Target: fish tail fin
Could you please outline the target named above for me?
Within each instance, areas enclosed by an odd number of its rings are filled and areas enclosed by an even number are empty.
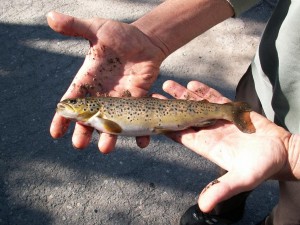
[[[247,103],[243,102],[229,102],[231,103],[226,103],[230,105],[231,105],[232,109],[231,111],[232,111],[231,115],[232,115],[231,121],[236,125],[238,129],[245,133],[254,133],[256,129],[255,128],[252,122],[250,117],[250,113],[252,110],[250,106]]]

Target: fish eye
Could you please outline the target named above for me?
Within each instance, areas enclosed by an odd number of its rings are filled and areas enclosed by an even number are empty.
[[[70,103],[72,104],[76,104],[77,102],[77,100],[75,99],[70,99]]]

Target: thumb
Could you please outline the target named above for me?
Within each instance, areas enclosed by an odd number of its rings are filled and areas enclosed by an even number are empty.
[[[93,42],[96,38],[96,33],[100,26],[101,27],[106,20],[102,19],[81,19],[63,14],[52,11],[47,14],[47,21],[50,27],[55,31],[60,33],[64,35],[73,36],[79,36],[89,40]],[[92,23],[94,22],[98,22],[96,24]]]
[[[198,202],[199,206],[202,211],[207,213],[213,210],[213,209],[217,204],[230,198],[242,192],[248,191],[253,189],[253,187],[248,183],[250,182],[245,182],[245,179],[238,174],[231,172],[227,172],[226,174],[215,180],[211,182],[204,188],[199,197]]]

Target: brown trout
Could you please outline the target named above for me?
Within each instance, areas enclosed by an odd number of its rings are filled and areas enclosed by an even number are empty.
[[[206,101],[198,101],[171,99],[165,100],[153,98],[138,98],[128,97],[124,98],[108,97],[85,97],[87,98],[68,99],[61,101],[57,106],[56,112],[64,117],[78,122],[85,125],[93,127],[99,131],[111,134],[129,136],[141,136],[164,133],[172,131],[184,130],[189,127],[203,127],[211,125],[217,120],[221,119],[229,121],[235,124],[240,131],[247,133],[252,133],[256,131],[250,119],[250,113],[251,109],[247,103],[241,102],[233,102],[222,104],[210,103]]]

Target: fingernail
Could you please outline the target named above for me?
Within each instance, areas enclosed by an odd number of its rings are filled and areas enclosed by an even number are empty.
[[[76,146],[75,145],[72,141],[72,145],[75,150],[80,150],[82,149]]]
[[[46,16],[48,18],[53,20],[54,19],[53,14],[53,12],[51,11],[47,13]]]

